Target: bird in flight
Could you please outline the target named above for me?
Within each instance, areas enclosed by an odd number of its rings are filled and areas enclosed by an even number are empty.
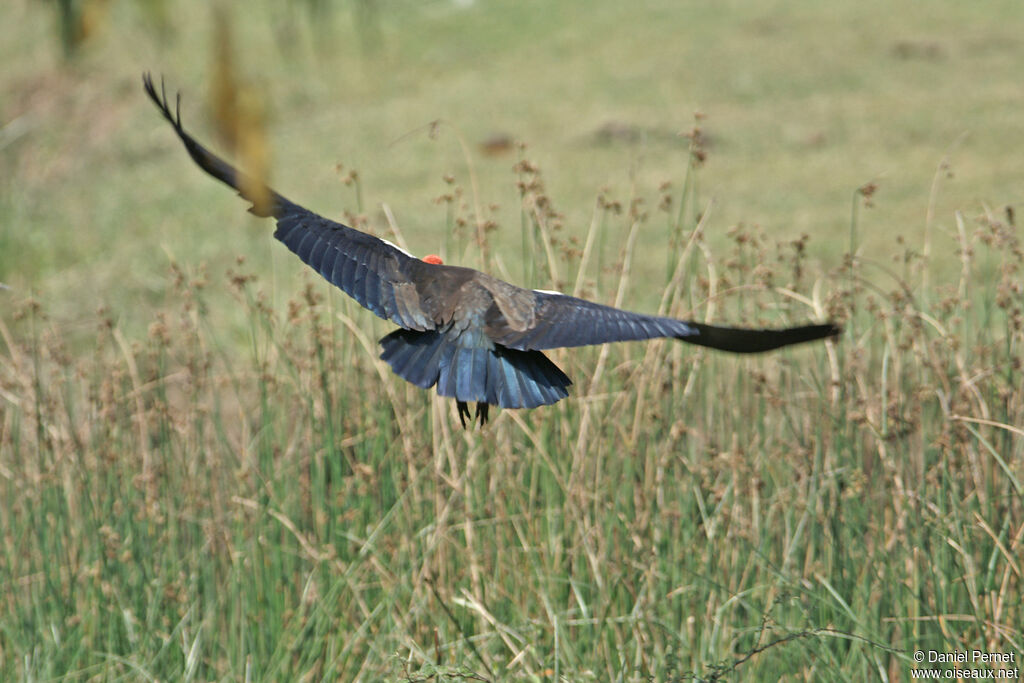
[[[532,408],[566,399],[571,381],[542,351],[550,349],[665,337],[733,353],[756,353],[839,335],[842,328],[830,323],[779,329],[740,329],[629,312],[555,292],[524,289],[470,268],[444,265],[436,255],[418,259],[390,242],[335,222],[296,204],[212,153],[185,131],[181,123],[179,93],[173,114],[162,83],[159,94],[149,74],[143,75],[144,89],[179,137],[194,162],[207,173],[233,188],[254,205],[248,210],[258,216],[276,218],[275,237],[322,276],[378,316],[400,327],[380,340],[383,358],[397,375],[424,390],[435,386],[438,395],[455,399],[461,423],[486,422],[490,405],[513,409]],[[470,417],[468,402],[476,402],[475,416]]]

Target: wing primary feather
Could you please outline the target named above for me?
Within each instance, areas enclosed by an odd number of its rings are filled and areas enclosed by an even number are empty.
[[[340,251],[333,246],[329,246],[325,251],[324,259],[320,267],[319,272],[327,281],[336,286],[335,275],[339,266],[339,262],[344,258]]]
[[[282,220],[278,222],[275,237],[280,241],[287,245],[292,238],[293,240],[292,233],[299,227],[295,222]]]
[[[772,350],[786,346],[819,340],[839,335],[842,330],[840,326],[831,323],[780,329],[745,329],[713,326],[689,321],[688,325],[696,330],[696,334],[688,336],[680,337],[683,341],[711,348],[738,353],[758,353]]]
[[[343,281],[349,261],[348,256],[341,251],[336,249],[334,260],[329,278],[328,278],[331,283],[340,289],[344,290]]]
[[[383,316],[384,311],[381,294],[380,279],[374,271],[368,269],[366,272],[366,286],[365,301],[364,305],[373,312]]]
[[[323,261],[325,250],[325,245],[322,237],[317,235],[314,240],[304,240],[304,247],[307,242],[309,243],[306,255],[298,254],[302,260],[319,273],[320,271],[320,266]]]
[[[366,284],[366,276],[367,272],[365,266],[358,262],[354,262],[353,267],[354,277],[352,290],[348,292],[360,305],[366,306],[365,286]]]
[[[151,76],[147,73],[143,75],[144,90],[174,129],[193,161],[210,175],[231,187],[247,200],[253,203],[252,213],[264,217],[274,216],[279,217],[293,204],[261,182],[247,176],[200,144],[185,131],[181,123],[180,104],[180,92],[177,96],[174,114],[171,113],[163,80],[161,80],[161,93],[157,93]]]
[[[407,316],[397,317],[397,308],[383,304],[393,298],[393,287],[413,285],[403,268],[413,258],[402,250],[376,237],[328,219],[293,203],[265,185],[260,179],[246,175],[196,141],[182,126],[179,94],[172,109],[163,81],[158,89],[148,73],[143,75],[144,89],[163,117],[172,127],[191,158],[203,171],[234,189],[254,205],[249,210],[257,216],[277,218],[276,237],[305,262],[334,284],[379,316],[392,319],[405,327]],[[413,329],[426,330],[432,326],[421,314]],[[368,278],[359,271],[372,271],[374,277]]]
[[[341,281],[339,286],[347,293],[351,294],[354,289],[355,278],[358,264],[346,254],[344,266]]]

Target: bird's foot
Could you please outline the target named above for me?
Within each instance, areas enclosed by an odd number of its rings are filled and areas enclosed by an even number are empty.
[[[458,413],[462,427],[465,429],[467,426],[466,422],[467,418],[470,418],[470,412],[467,403],[462,401],[457,401],[456,404]]]
[[[479,402],[476,404],[475,415],[471,416],[467,402],[460,401],[456,401],[457,409],[461,424],[464,429],[467,428],[467,419],[469,419],[469,426],[478,421],[481,426],[487,423],[489,413],[489,404],[484,402]]]

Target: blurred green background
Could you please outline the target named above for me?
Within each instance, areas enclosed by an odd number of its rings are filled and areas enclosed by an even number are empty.
[[[847,251],[854,190],[869,182],[880,186],[856,239],[866,255],[886,261],[898,235],[920,250],[930,208],[936,241],[954,231],[953,211],[1000,210],[1021,200],[1024,144],[1022,11],[1018,2],[963,3],[715,2],[360,1],[294,0],[287,2],[219,3],[229,17],[236,72],[265,103],[273,185],[286,196],[332,217],[364,212],[377,232],[387,229],[380,207],[387,203],[415,253],[437,252],[445,244],[446,208],[434,200],[450,190],[443,177],[451,174],[471,204],[499,225],[494,238],[517,249],[504,264],[518,279],[520,201],[512,168],[519,154],[514,147],[489,154],[481,145],[522,141],[526,157],[540,166],[568,237],[584,238],[601,188],[621,202],[638,195],[656,207],[661,183],[682,184],[695,112],[700,112],[707,159],[700,173],[697,204],[712,211],[707,231],[711,244],[738,223],[755,224],[780,241],[809,233],[811,254],[829,268]],[[219,264],[243,253],[265,267],[272,257],[270,226],[251,225],[240,203],[192,167],[140,90],[141,71],[165,76],[170,91],[182,90],[185,122],[198,136],[223,150],[211,134],[209,102],[216,59],[213,5],[201,2],[5,1],[0,46],[0,187],[4,220],[0,238],[0,282],[62,301],[70,310],[90,310],[99,302],[141,306],[159,292],[168,257]],[[652,230],[640,240],[641,266],[661,276],[665,235]],[[65,47],[59,17],[66,6],[80,24]],[[340,180],[352,168],[360,174],[362,203]],[[950,249],[935,249],[935,268],[956,263]],[[637,306],[651,306],[660,294],[639,288]],[[470,253],[446,256],[477,266]],[[624,237],[609,236],[608,248],[618,250]]]

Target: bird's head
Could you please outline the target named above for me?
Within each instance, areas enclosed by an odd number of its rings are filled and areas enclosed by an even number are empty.
[[[422,260],[426,263],[437,265],[443,265],[443,261],[438,255],[434,254],[426,255]]]

